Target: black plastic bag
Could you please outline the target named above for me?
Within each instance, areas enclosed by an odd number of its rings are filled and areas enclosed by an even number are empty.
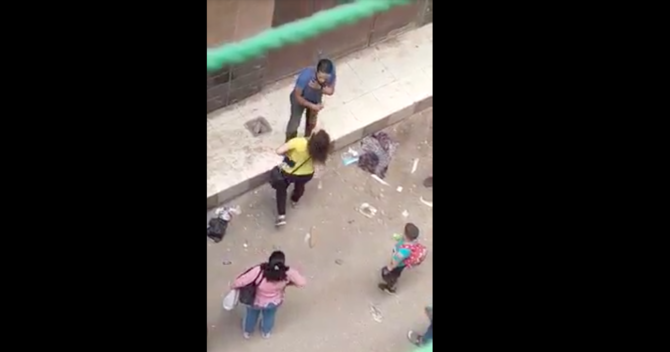
[[[222,219],[218,217],[215,217],[210,220],[208,224],[207,231],[207,236],[217,243],[220,242],[225,235],[228,225],[228,221]]]

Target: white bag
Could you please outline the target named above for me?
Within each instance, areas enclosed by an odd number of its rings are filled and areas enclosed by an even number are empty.
[[[238,302],[239,293],[237,289],[233,289],[228,292],[228,294],[224,297],[223,302],[223,309],[227,311],[230,311],[234,309]]]

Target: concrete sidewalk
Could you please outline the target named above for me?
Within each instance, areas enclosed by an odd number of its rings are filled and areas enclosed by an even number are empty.
[[[335,96],[324,98],[325,109],[319,113],[319,124],[327,130],[334,142],[335,150],[345,146],[427,108],[432,106],[432,23],[336,61],[338,79]],[[295,76],[267,87],[260,93],[241,102],[207,115],[207,208],[221,204],[266,182],[269,170],[280,162],[281,158],[274,153],[275,149],[284,142],[286,125],[290,114],[289,95],[295,80]],[[245,122],[263,116],[273,128],[271,132],[255,137],[244,126]],[[298,133],[304,131],[304,121]]]

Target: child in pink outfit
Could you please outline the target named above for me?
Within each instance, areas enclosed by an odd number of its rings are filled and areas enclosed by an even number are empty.
[[[285,256],[283,252],[279,251],[275,251],[271,255],[267,263],[263,263],[251,269],[237,278],[232,284],[231,288],[236,289],[250,285],[256,278],[256,295],[253,306],[248,306],[245,317],[243,321],[244,337],[247,338],[254,332],[260,316],[261,320],[260,328],[263,337],[268,338],[274,325],[276,311],[283,301],[285,289],[288,285],[299,287],[306,285],[306,279],[296,270],[285,266]]]

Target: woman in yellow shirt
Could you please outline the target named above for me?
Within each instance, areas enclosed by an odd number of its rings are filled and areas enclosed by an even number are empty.
[[[330,150],[330,137],[327,132],[321,129],[314,130],[309,138],[301,137],[293,138],[278,148],[276,152],[280,155],[284,156],[284,164],[281,169],[285,182],[275,186],[278,217],[276,222],[276,226],[282,226],[286,224],[286,207],[288,188],[290,184],[294,184],[291,200],[294,208],[304,193],[306,183],[310,181],[314,175],[314,164],[325,164]]]

